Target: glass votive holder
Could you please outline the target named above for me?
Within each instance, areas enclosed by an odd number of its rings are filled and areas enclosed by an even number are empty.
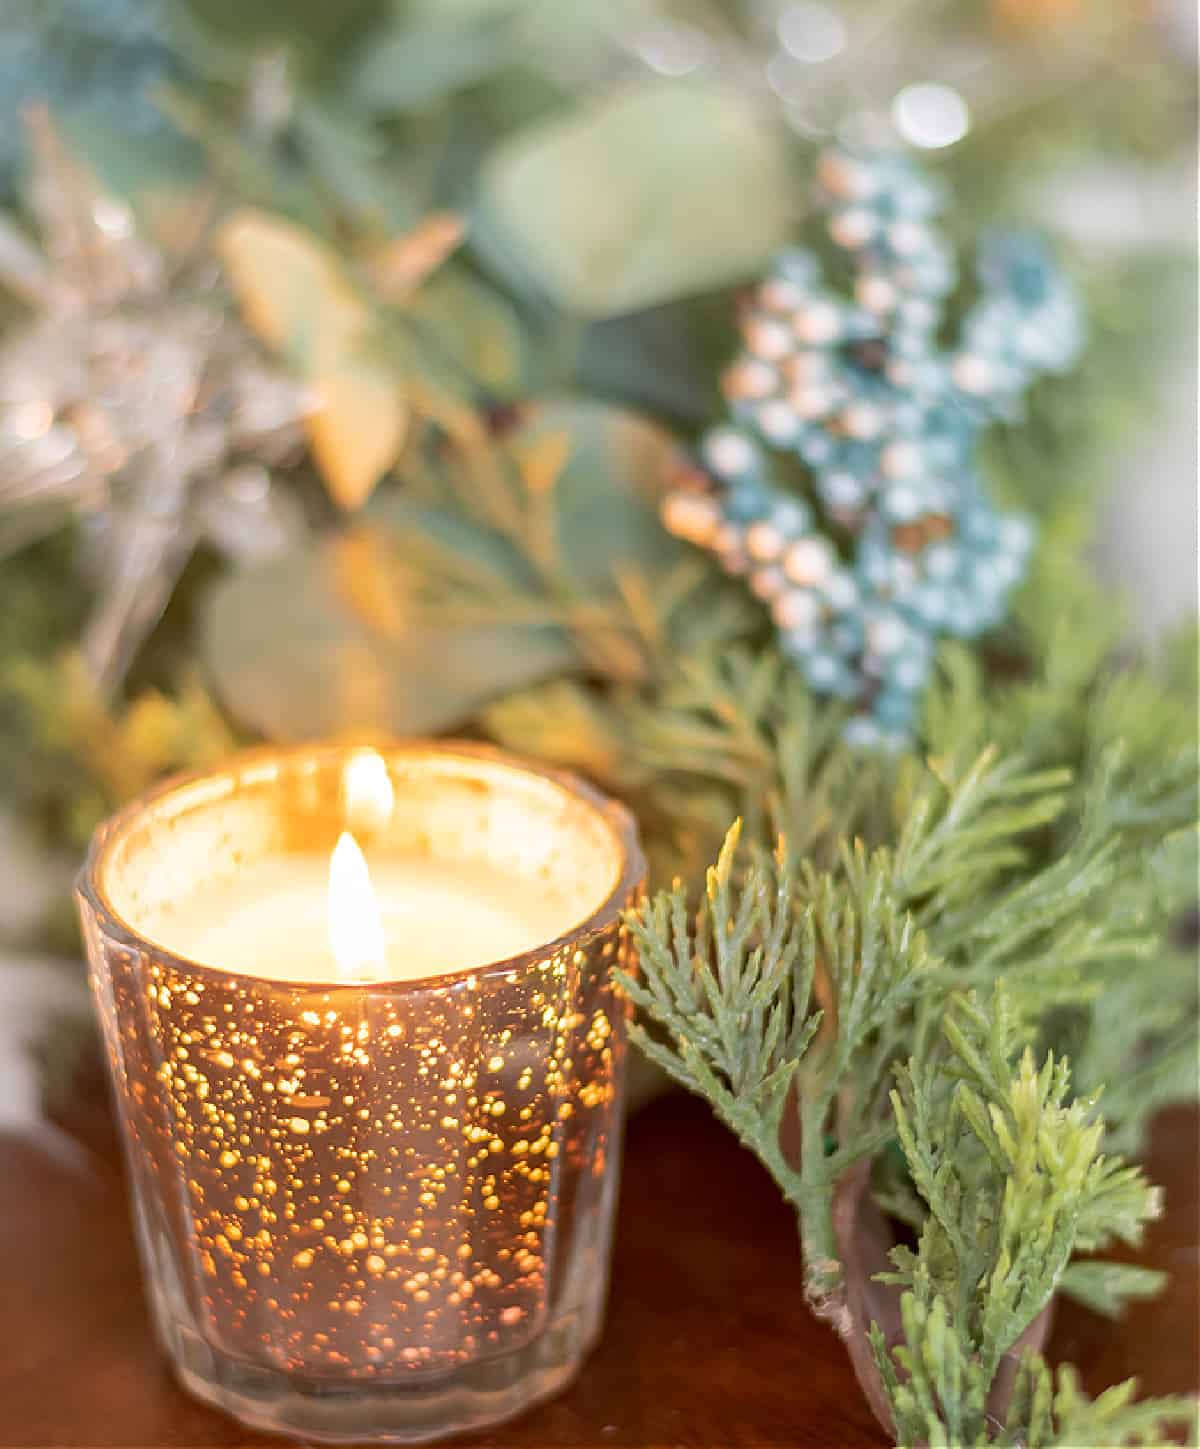
[[[80,910],[123,1138],[152,1319],[183,1386],[251,1425],[308,1439],[414,1443],[496,1422],[554,1393],[572,1378],[602,1326],[620,1145],[625,1006],[610,977],[629,950],[620,915],[640,894],[645,867],[630,815],[580,782],[471,745],[431,743],[365,749],[331,745],[249,752],[214,772],[168,783],[128,807],[97,832],[79,884]]]

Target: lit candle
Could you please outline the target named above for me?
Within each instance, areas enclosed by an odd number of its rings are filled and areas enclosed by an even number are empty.
[[[400,852],[369,862],[353,834],[343,831],[329,858],[297,854],[256,861],[215,887],[211,885],[170,905],[170,925],[162,927],[177,955],[270,979],[313,982],[406,981],[452,972],[520,954],[558,936],[571,917],[562,891],[496,864],[477,861],[455,862]]]
[[[81,907],[130,1163],[152,1304],[161,1336],[186,1386],[252,1423],[309,1437],[414,1441],[494,1421],[566,1383],[597,1334],[605,1291],[623,1053],[623,1013],[609,971],[624,942],[618,917],[640,888],[642,863],[629,817],[584,786],[468,746],[412,746],[378,752],[327,747],[247,756],[217,774],[173,784],[131,807],[99,832],[81,886]]]

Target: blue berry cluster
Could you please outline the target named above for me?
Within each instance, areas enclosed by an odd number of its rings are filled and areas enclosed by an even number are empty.
[[[953,253],[931,223],[943,204],[941,189],[905,155],[836,148],[820,160],[819,193],[833,243],[847,253],[854,282],[852,301],[825,285],[817,258],[803,250],[781,255],[740,318],[744,349],[722,379],[731,419],[704,435],[697,460],[663,504],[669,530],[709,550],[769,606],[783,646],[815,691],[855,702],[846,737],[860,746],[902,746],[910,736],[939,635],[973,638],[999,623],[1032,547],[1032,527],[1024,518],[997,515],[974,463],[979,433],[990,420],[1015,416],[1021,395],[1037,373],[1066,370],[1081,349],[1082,323],[1075,295],[1034,236],[1005,234],[980,246],[977,300],[963,319],[958,344],[946,350],[939,340],[946,298],[958,283]]]

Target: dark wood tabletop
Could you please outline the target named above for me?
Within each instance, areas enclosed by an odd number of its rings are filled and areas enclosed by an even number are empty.
[[[608,1320],[603,1341],[573,1386],[558,1399],[484,1436],[456,1443],[499,1449],[596,1449],[600,1446],[754,1446],[758,1449],[862,1449],[887,1444],[865,1407],[838,1339],[805,1310],[794,1220],[766,1175],[697,1101],[673,1094],[644,1107],[630,1122]],[[65,1120],[87,1149],[84,1169],[21,1140],[0,1138],[0,1444],[7,1446],[87,1446],[92,1449],[267,1445],[280,1442],[250,1432],[185,1396],[174,1384],[149,1335],[123,1182],[99,1081],[79,1093]],[[1136,1306],[1118,1327],[1070,1303],[1059,1307],[1050,1354],[1077,1362],[1091,1391],[1133,1374],[1149,1393],[1194,1391],[1200,1382],[1197,1302],[1200,1252],[1196,1111],[1175,1108],[1159,1117],[1146,1165],[1167,1193],[1167,1215],[1153,1227],[1139,1260],[1171,1271],[1171,1285],[1158,1299]]]

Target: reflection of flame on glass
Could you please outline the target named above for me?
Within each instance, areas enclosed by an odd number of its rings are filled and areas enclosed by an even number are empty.
[[[343,831],[331,855],[328,900],[328,930],[330,947],[340,976],[348,980],[379,979],[384,974],[385,952],[383,924],[364,855],[351,834]]]
[[[394,802],[394,791],[387,767],[382,757],[372,749],[362,749],[351,755],[344,766],[342,778],[343,809],[346,827],[360,835],[381,829],[390,819]]]

